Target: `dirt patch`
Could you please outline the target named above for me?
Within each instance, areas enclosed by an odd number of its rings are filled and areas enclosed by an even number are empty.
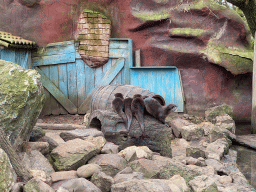
[[[44,115],[39,116],[38,121],[36,121],[40,123],[55,124],[71,124],[84,125],[84,115],[80,115],[76,114],[77,115],[73,115],[67,114],[69,115],[56,115],[42,116]]]

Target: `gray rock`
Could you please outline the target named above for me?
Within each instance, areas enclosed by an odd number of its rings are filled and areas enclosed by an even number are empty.
[[[222,138],[224,139],[219,139],[214,142],[209,144],[206,148],[205,152],[206,156],[208,159],[211,158],[219,160],[226,154],[228,153],[229,148],[229,144],[226,140],[226,139]]]
[[[153,158],[152,157],[153,152],[146,146],[138,146],[140,147],[135,146],[132,146],[128,147],[118,153],[120,155],[127,161],[129,162],[135,160],[142,158],[149,159]]]
[[[108,175],[112,176],[112,177],[116,175],[119,171],[123,170],[126,166],[126,162],[124,158],[117,154],[99,154],[93,158],[87,163],[92,164],[96,164],[100,165],[102,171]]]
[[[0,177],[0,191],[5,192],[9,192],[12,187],[13,186],[15,182],[15,178],[14,171],[12,169],[11,164],[7,155],[0,147],[0,168],[1,172]]]
[[[36,191],[45,192],[54,192],[56,191],[52,188],[50,186],[39,179],[36,179],[34,178],[32,179],[26,183],[24,187],[23,186],[23,191],[26,192],[32,192]]]
[[[171,125],[174,135],[176,138],[180,138],[181,136],[181,129],[183,126],[187,126],[191,124],[193,124],[189,121],[184,119],[178,118],[174,118],[176,119],[171,119],[169,122],[170,126]]]
[[[207,136],[208,136],[211,130],[211,128],[212,130],[214,126],[215,125],[210,122],[203,122],[199,124],[199,127],[202,127],[204,131],[204,135]]]
[[[133,170],[133,171],[138,172],[142,172],[145,178],[159,178],[159,173],[160,169],[159,168],[155,162],[155,161],[147,159],[142,159],[144,158],[140,159],[130,162],[129,165]]]
[[[160,122],[156,119],[149,115],[144,116],[145,129],[145,133],[142,137],[142,133],[138,122],[135,117],[133,119],[129,133],[129,137],[127,131],[125,128],[123,121],[121,117],[115,113],[108,110],[94,110],[90,117],[90,125],[88,126],[95,127],[100,127],[105,136],[106,140],[114,143],[119,146],[119,151],[124,149],[130,146],[148,146],[153,152],[158,152],[162,155],[171,157],[172,153],[171,146],[171,141],[174,137],[172,133],[172,128],[165,125]]]
[[[11,191],[12,192],[22,192],[23,190],[23,188],[25,184],[26,183],[20,182],[16,183],[15,183],[12,188]]]
[[[55,140],[47,136],[45,136],[41,138],[37,141],[42,142],[47,142],[49,145],[49,150],[50,152],[59,145]]]
[[[227,114],[231,116],[232,118],[233,114],[233,108],[231,106],[224,104],[217,106],[207,109],[205,113],[205,118],[209,121],[215,124],[216,120],[216,118],[217,116]]]
[[[195,124],[189,124],[191,125],[184,126],[181,128],[181,132],[182,138],[187,139],[185,140],[189,141],[193,140],[198,139],[204,136],[204,132],[203,128]]]
[[[212,191],[217,192],[219,191],[217,187],[217,183],[218,179],[220,176],[216,175],[206,176],[207,175],[202,175],[194,178],[193,180],[189,181],[189,185],[192,189],[192,191],[198,191],[196,192],[207,191]]]
[[[120,172],[116,174],[116,176],[114,178],[114,183],[118,183],[126,181],[134,180],[139,179],[144,179],[144,174],[140,172],[133,172],[133,170],[129,167],[126,168]]]
[[[80,139],[73,139],[75,140],[70,140],[54,149],[51,153],[51,156],[54,160],[54,164],[59,171],[70,170],[75,170],[79,167],[83,165],[90,159],[98,153],[99,153],[104,144],[99,142],[99,146],[89,141]],[[104,138],[98,138],[103,142]]]
[[[41,82],[41,77],[37,71],[29,69],[27,70],[17,65],[7,61],[0,60],[0,118],[1,124],[5,131],[10,137],[11,142],[13,143],[22,129],[24,129],[23,134],[30,133],[24,136],[24,140],[27,141],[29,140],[30,134],[43,107],[45,99],[44,90],[43,86]],[[21,140],[16,144],[21,144]]]
[[[25,152],[29,152],[35,150],[39,151],[40,152],[45,155],[49,153],[49,143],[47,142],[26,142],[26,143],[23,147],[23,151]]]
[[[104,137],[104,134],[100,131],[96,129],[92,128],[87,128],[89,129],[77,129],[69,131],[62,132],[60,133],[60,137],[65,141],[66,141],[78,138],[82,139],[86,139],[89,136],[97,137],[100,136]]]
[[[118,152],[118,147],[120,146],[113,144],[115,143],[109,142],[107,142],[103,147],[101,151],[102,154],[117,154]]]
[[[70,171],[60,171],[52,173],[50,176],[52,180],[52,182],[55,182],[65,180],[73,179],[78,178],[77,171],[72,170]]]
[[[52,166],[46,158],[46,157],[42,155],[39,151],[34,150],[27,153],[23,153],[22,157],[21,157],[23,161],[26,165],[28,167],[33,170],[41,170],[45,172],[45,173],[49,175],[54,172],[55,172]]]
[[[97,172],[92,175],[91,182],[95,184],[95,186],[96,186],[103,192],[109,192],[111,190],[111,186],[114,182],[114,179],[110,176],[107,175],[103,172],[97,171],[99,172]]]
[[[192,157],[187,157],[185,161],[186,161],[186,165],[193,165],[200,166],[201,167],[206,166],[205,160],[202,158],[204,160],[198,160],[201,158],[197,159]]]
[[[45,136],[45,132],[42,128],[38,127],[35,126],[32,131],[30,135],[30,137],[29,141],[34,142]]]
[[[200,148],[188,147],[186,150],[186,156],[189,157],[189,156],[194,158],[198,158],[200,157],[205,158],[205,152],[201,149]]]
[[[71,191],[88,192],[100,192],[102,191],[91,182],[83,178],[79,178],[77,179],[73,179],[63,182],[60,187],[64,188],[65,189],[66,189],[71,192]]]
[[[217,140],[222,138],[226,138],[226,137],[222,129],[221,130],[218,126],[214,126],[210,131],[208,136],[210,141],[210,143],[211,143]]]
[[[112,185],[111,190],[111,192],[136,192],[175,192],[182,192],[182,189],[181,189],[171,181],[170,180],[156,179],[144,179],[142,180],[135,180],[127,181],[119,183]]]
[[[226,172],[224,165],[219,161],[215,159],[206,159],[205,161],[207,166],[212,166],[217,173],[220,173],[228,175],[228,172]]]
[[[30,173],[31,178],[39,179],[49,185],[53,184],[52,183],[52,180],[50,176],[45,173],[44,171],[40,170],[29,170],[29,175]]]
[[[78,168],[77,171],[77,175],[80,177],[87,178],[91,177],[94,173],[99,171],[100,169],[101,171],[101,167],[99,165],[95,164],[87,164],[85,165],[84,165]]]
[[[227,114],[223,114],[225,115],[220,115],[216,117],[216,126],[217,126],[221,129],[226,129],[232,133],[235,134],[235,128],[236,130],[235,121]]]

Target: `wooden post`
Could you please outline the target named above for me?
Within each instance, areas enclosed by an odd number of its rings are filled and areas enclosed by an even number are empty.
[[[252,87],[252,104],[251,121],[251,130],[252,134],[256,134],[256,33],[255,31],[254,42],[254,55],[253,66],[253,70]]]

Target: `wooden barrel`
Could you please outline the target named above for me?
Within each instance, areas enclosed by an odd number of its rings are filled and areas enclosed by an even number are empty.
[[[113,96],[117,93],[122,93],[124,97],[124,98],[129,97],[133,98],[133,95],[137,94],[141,94],[142,96],[146,96],[155,98],[156,99],[163,105],[165,105],[165,102],[163,97],[157,94],[150,91],[136,86],[130,85],[106,85],[99,87],[94,93],[91,100],[91,112],[92,112],[99,109],[102,110],[111,110],[112,112],[112,105],[111,107],[112,102],[115,97]]]

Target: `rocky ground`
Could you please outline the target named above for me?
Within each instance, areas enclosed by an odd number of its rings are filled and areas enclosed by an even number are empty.
[[[204,119],[186,115],[168,117],[167,121],[172,128],[174,137],[171,144],[172,152],[172,158],[162,156],[158,153],[151,150],[146,146],[130,146],[120,151],[119,146],[105,139],[103,133],[96,129],[89,128],[85,129],[83,128],[71,130],[54,130],[44,129],[45,134],[42,134],[41,129],[35,129],[31,137],[31,142],[28,142],[21,157],[29,168],[32,179],[27,183],[21,183],[16,180],[11,170],[5,170],[6,177],[5,184],[15,192],[21,190],[28,192],[38,190],[42,192],[46,191],[71,192],[81,191],[84,192],[105,192],[109,191],[114,192],[153,192],[157,191],[174,192],[194,192],[209,191],[231,192],[242,191],[246,192],[255,191],[243,175],[236,166],[236,151],[229,149],[231,145],[231,141],[235,127],[234,122],[229,115],[221,115],[216,118],[214,123]],[[46,123],[51,124],[59,122],[63,124],[68,123],[75,123],[83,125],[83,117],[77,115],[73,116],[69,115],[68,116],[42,117],[38,118],[38,123]],[[2,160],[6,156],[1,149],[0,157]]]

